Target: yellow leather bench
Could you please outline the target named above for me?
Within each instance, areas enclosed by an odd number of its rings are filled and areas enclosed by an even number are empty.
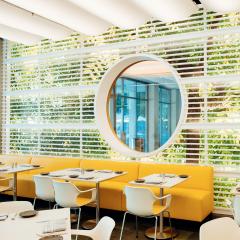
[[[208,166],[179,165],[175,164],[146,163],[134,162],[129,162],[105,160],[82,160],[78,158],[37,156],[32,157],[18,156],[0,156],[0,161],[5,161],[10,162],[17,159],[18,163],[25,163],[38,164],[45,168],[20,174],[18,175],[18,195],[20,196],[33,198],[35,195],[34,185],[32,176],[44,171],[53,171],[68,168],[75,168],[75,167],[99,169],[109,169],[114,171],[119,170],[128,172],[127,174],[101,183],[100,186],[100,207],[117,210],[125,210],[125,198],[123,190],[129,181],[155,173],[163,173],[186,174],[191,178],[171,189],[166,189],[164,193],[171,193],[172,195],[171,214],[173,218],[198,221],[202,221],[205,217],[213,211],[213,168]],[[92,187],[95,185],[77,180],[73,181],[79,188],[84,189]],[[158,188],[150,188],[156,194],[160,193]]]

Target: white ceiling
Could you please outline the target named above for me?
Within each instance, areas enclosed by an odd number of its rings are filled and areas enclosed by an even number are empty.
[[[0,0],[0,37],[10,40],[26,44],[34,44],[43,39],[60,40],[70,35],[74,32],[78,32],[87,35],[97,35],[104,32],[113,25],[124,29],[129,28],[135,28],[144,23],[152,18],[160,20],[164,22],[171,22],[184,20],[198,11],[198,5],[192,0],[101,0],[4,0]],[[221,12],[240,11],[240,1],[234,0],[199,0],[203,5],[210,10]]]

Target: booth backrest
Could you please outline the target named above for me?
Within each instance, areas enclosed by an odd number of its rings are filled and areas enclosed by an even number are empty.
[[[132,180],[137,179],[138,175],[138,172],[139,164],[135,162],[118,161],[106,160],[82,160],[80,164],[80,167],[86,169],[96,169],[100,170],[107,169],[115,171],[119,170],[120,171],[126,171],[127,173],[128,174],[112,179],[115,181],[117,181],[128,182]]]
[[[8,164],[12,164],[10,163],[16,162],[18,164],[26,164],[30,163],[32,157],[31,156],[15,155],[0,155],[0,162],[2,162]]]
[[[31,162],[31,164],[39,164],[39,165],[44,168],[40,171],[54,171],[63,169],[68,168],[76,168],[80,167],[80,161],[82,161],[78,158],[60,157],[37,156],[33,156]]]
[[[170,164],[150,163],[141,163],[139,167],[139,178],[155,173],[167,173],[180,175],[181,174],[186,174],[190,176],[188,180],[176,186],[176,187],[187,188],[191,188],[205,190],[212,191],[213,193],[213,181],[214,175],[213,168],[210,166],[206,166],[186,165]]]

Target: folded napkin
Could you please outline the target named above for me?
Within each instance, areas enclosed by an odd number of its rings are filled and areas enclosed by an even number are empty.
[[[30,164],[20,164],[19,167],[32,167],[32,165]]]
[[[65,231],[67,227],[66,219],[56,219],[58,220],[53,220],[45,222],[42,229],[42,234],[50,233],[59,232]]]
[[[146,184],[163,184],[163,182],[161,181],[145,181]]]
[[[9,167],[2,167],[1,166],[0,171],[6,171],[10,169]]]
[[[92,176],[79,176],[76,178],[84,180],[90,180],[95,178]]]
[[[98,170],[98,172],[103,173],[112,173],[114,171],[110,170]]]

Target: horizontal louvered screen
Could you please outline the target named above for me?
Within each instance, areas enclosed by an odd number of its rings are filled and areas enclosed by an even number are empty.
[[[4,79],[2,105],[3,112],[2,119],[2,148],[4,153],[11,153],[35,155],[60,155],[76,157],[103,159],[123,159],[124,157],[113,151],[100,136],[95,124],[94,107],[94,99],[98,85],[103,75],[109,67],[119,59],[126,56],[137,53],[154,54],[167,60],[177,71],[181,77],[181,83],[186,91],[186,118],[181,130],[169,147],[158,155],[146,160],[173,162],[181,163],[190,162],[213,165],[218,169],[223,167],[236,168],[240,162],[240,52],[240,14],[219,15],[201,10],[188,20],[169,24],[164,24],[158,21],[149,22],[137,29],[123,30],[112,28],[103,35],[94,37],[86,37],[76,34],[62,41],[53,42],[46,40],[35,46],[26,46],[5,42],[4,54]],[[226,177],[216,176],[215,183],[215,202],[217,207],[225,207],[224,199],[229,196],[229,190],[236,182],[238,178]]]

